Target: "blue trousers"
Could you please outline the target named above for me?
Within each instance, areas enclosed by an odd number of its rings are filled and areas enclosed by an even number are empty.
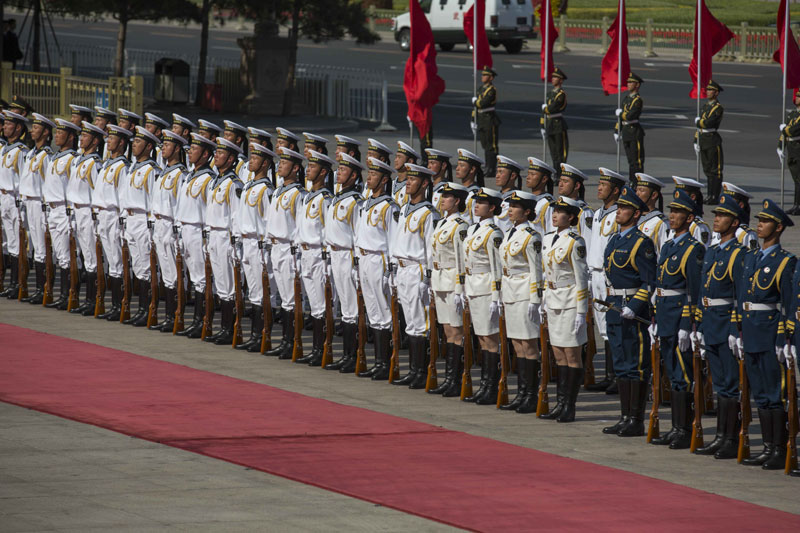
[[[739,392],[739,374],[738,359],[729,348],[727,342],[711,345],[706,344],[706,357],[711,372],[713,388],[719,397],[726,398],[738,398]]]
[[[693,379],[693,355],[692,351],[682,352],[678,349],[678,340],[677,335],[666,337],[659,337],[660,345],[660,352],[664,365],[665,371],[670,380],[672,389],[678,391],[686,391],[690,389]]]
[[[637,321],[623,319],[621,324],[607,324],[607,330],[615,373],[617,378],[649,382],[651,368],[650,341],[646,326]]]
[[[771,350],[766,352],[745,353],[745,364],[753,399],[757,407],[761,409],[783,409],[782,401],[786,385],[786,376],[785,367],[778,361],[775,352]]]

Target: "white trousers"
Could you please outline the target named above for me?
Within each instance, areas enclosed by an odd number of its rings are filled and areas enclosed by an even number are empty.
[[[604,271],[591,270],[590,289],[593,298],[607,299],[607,292],[606,277]],[[606,325],[606,314],[607,310],[604,306],[597,304],[593,304],[593,314],[595,322],[604,340],[608,340]]]
[[[234,299],[234,292],[233,269],[231,261],[232,250],[230,240],[229,232],[226,230],[217,230],[211,229],[209,232],[208,251],[210,258],[214,280],[214,287],[216,292],[220,299],[229,301]]]
[[[69,268],[70,264],[69,253],[69,221],[66,212],[66,206],[59,206],[49,210],[48,217],[48,224],[50,231],[54,257],[56,262],[60,268],[65,269]]]
[[[310,248],[301,251],[301,277],[305,294],[307,295],[311,317],[319,319],[324,317],[325,309],[325,265],[322,258],[322,248]]]
[[[271,257],[274,275],[278,291],[281,298],[281,307],[286,311],[293,311],[295,302],[294,287],[294,279],[295,271],[294,260],[291,251],[291,247],[289,243],[277,243],[272,246],[271,253]]]
[[[105,263],[107,267],[109,276],[119,278],[123,275],[121,232],[121,228],[119,222],[119,216],[117,210],[101,210],[98,214],[98,229],[102,246]]]
[[[92,211],[90,207],[82,207],[74,210],[76,236],[83,260],[84,268],[89,272],[96,272],[97,267],[96,254],[96,235],[94,225],[92,218]]]
[[[34,261],[39,262],[44,262],[46,257],[45,242],[44,217],[42,211],[42,204],[40,199],[29,199],[24,201],[25,208],[26,212],[28,235],[32,247],[34,251]]]
[[[3,252],[17,257],[19,251],[19,214],[15,202],[14,196],[4,193],[0,193],[0,219],[2,220],[3,242]]]
[[[206,283],[205,276],[205,258],[203,250],[202,227],[195,225],[185,225],[181,225],[181,237],[183,245],[183,255],[185,264],[196,292],[204,292]]]
[[[357,323],[358,313],[356,285],[352,275],[353,268],[352,253],[350,250],[331,251],[331,266],[335,293],[339,300],[341,308],[342,321],[351,324]]]
[[[244,273],[248,287],[248,299],[253,305],[261,306],[263,302],[263,286],[262,282],[263,268],[262,261],[266,261],[270,290],[270,301],[269,305],[274,308],[277,307],[277,289],[274,275],[272,271],[270,254],[265,250],[258,249],[258,240],[250,238],[243,238],[243,255],[242,262]]]
[[[398,298],[403,310],[406,323],[406,333],[410,336],[424,336],[428,329],[428,311],[430,299],[429,286],[423,283],[424,273],[424,266],[417,264],[413,264],[398,268],[396,280],[397,286]],[[425,289],[421,297],[419,291]]]
[[[134,214],[127,217],[125,231],[131,258],[131,262],[134,275],[138,280],[150,281],[150,262],[149,258],[150,250],[150,234],[147,225],[147,216],[144,214]]]
[[[389,300],[390,294],[388,278],[383,275],[387,268],[384,255],[370,253],[365,255],[359,254],[359,265],[358,269],[362,292],[369,325],[376,329],[390,329],[392,319]]]
[[[154,240],[161,277],[165,287],[172,289],[177,286],[177,270],[175,261],[176,251],[176,241],[173,231],[173,224],[171,220],[157,219],[154,223]]]

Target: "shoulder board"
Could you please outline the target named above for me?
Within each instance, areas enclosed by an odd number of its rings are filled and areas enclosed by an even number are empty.
[[[445,181],[441,181],[443,182],[440,182],[433,187],[433,192],[437,192],[442,188],[443,188],[446,183],[449,183]]]
[[[459,217],[455,217],[454,221],[458,224],[462,224],[467,222],[463,219]],[[442,220],[446,220],[444,217]]]
[[[500,231],[500,228],[496,225],[492,223],[489,223],[488,225],[492,230],[496,231]]]
[[[569,236],[575,240],[577,240],[581,238],[581,237],[578,233],[571,231],[568,234]]]
[[[529,227],[524,228],[526,229],[524,230],[530,234],[535,236],[537,233],[535,229],[529,226]]]

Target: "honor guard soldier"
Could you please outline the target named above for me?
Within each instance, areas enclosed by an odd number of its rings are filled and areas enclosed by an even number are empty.
[[[482,354],[481,380],[479,388],[475,393],[463,400],[483,405],[496,405],[500,372],[499,333],[501,267],[499,253],[499,247],[504,237],[499,227],[494,224],[494,216],[499,211],[502,200],[501,193],[483,186],[479,191],[474,193],[475,207],[474,215],[476,222],[470,226],[464,239],[464,255],[465,291],[471,312],[473,333],[478,337]]]
[[[637,318],[650,322],[650,294],[655,284],[656,264],[656,252],[653,242],[637,226],[642,213],[649,208],[630,187],[624,187],[617,203],[616,220],[620,231],[611,237],[605,251],[605,270],[608,283],[608,301],[614,306],[609,308],[606,315],[607,329],[620,396],[621,415],[617,423],[603,429],[603,433],[626,437],[644,435],[643,419],[650,375],[649,338],[646,327]]]
[[[513,225],[506,234],[500,247],[500,256],[503,273],[501,291],[506,320],[507,336],[511,341],[517,360],[517,395],[509,404],[500,406],[501,410],[514,410],[519,413],[534,413],[537,407],[540,365],[540,351],[536,341],[540,335],[540,309],[544,286],[542,267],[542,237],[530,223],[535,215],[536,196],[527,192],[515,191],[507,199],[509,206],[509,219]]]
[[[694,415],[691,386],[695,379],[704,379],[693,375],[693,357],[690,338],[701,285],[700,275],[706,248],[689,233],[697,206],[685,190],[677,189],[674,194],[674,199],[668,206],[670,210],[669,221],[673,236],[663,244],[657,267],[655,298],[656,321],[649,328],[651,343],[659,342],[661,359],[671,384],[672,429],[664,435],[650,440],[653,445],[669,445],[670,449],[683,449],[691,447],[691,426]]]
[[[537,232],[543,235],[553,230],[552,221],[552,210],[551,205],[556,201],[552,195],[553,187],[553,177],[555,174],[555,169],[546,163],[534,157],[528,157],[528,171],[526,179],[526,187],[531,188],[531,193],[537,196],[533,225]]]
[[[638,173],[636,176],[638,181],[635,191],[638,196],[645,204],[647,208],[639,220],[639,229],[654,242],[655,249],[658,255],[663,244],[667,240],[669,226],[666,217],[663,212],[663,203],[662,190],[665,184],[656,178],[643,173]]]
[[[373,157],[386,164],[391,166],[392,151],[387,146],[372,138],[367,138],[368,148],[366,158],[368,163],[369,158]],[[365,198],[367,198],[372,194],[367,190],[366,180],[363,193]]]
[[[787,368],[787,372],[795,372],[798,366],[798,358],[797,354],[800,343],[800,335],[797,331],[798,323],[800,319],[800,267],[796,267],[792,280],[792,285],[794,292],[792,299],[792,306],[789,313],[787,323],[787,334],[789,335],[785,349],[784,355]],[[787,466],[792,468],[785,473],[792,477],[800,477],[800,469],[792,464],[792,458],[793,450],[787,448]],[[787,411],[791,410],[791,401],[787,397]],[[787,438],[794,439],[793,435],[789,434]]]
[[[266,231],[266,218],[274,188],[269,175],[276,154],[263,145],[251,143],[248,171],[252,176],[244,185],[237,215],[237,235],[242,243],[242,265],[248,289],[247,297],[252,305],[251,330],[250,338],[234,348],[251,352],[260,352],[264,325],[264,306],[275,307],[274,295],[276,291],[268,251],[262,244]],[[270,301],[263,302],[263,270],[266,264],[270,285]]]
[[[410,146],[402,141],[398,141],[398,147],[393,161],[394,169],[397,175],[393,183],[392,192],[393,199],[398,206],[402,207],[408,200],[405,188],[405,184],[407,173],[406,163],[417,164],[420,159],[419,153]]]
[[[366,371],[372,372],[375,379],[388,379],[391,355],[388,347],[392,332],[392,314],[389,297],[389,267],[399,208],[390,195],[393,169],[389,164],[374,157],[369,157],[367,188],[372,193],[361,206],[361,212],[356,224],[354,247],[354,255],[359,261],[353,272],[360,284],[369,325],[372,329],[375,344],[376,368]],[[355,370],[356,362],[354,357],[341,368],[342,373]]]
[[[757,407],[764,447],[760,454],[742,462],[748,465],[760,465],[767,470],[784,469],[787,446],[787,416],[783,406],[786,379],[786,375],[783,365],[786,333],[785,323],[793,302],[792,278],[797,261],[795,256],[781,247],[780,240],[785,228],[795,225],[773,200],[768,199],[763,202],[763,209],[755,216],[758,220],[757,232],[761,243],[760,250],[752,250],[745,256],[743,269],[746,286],[738,302],[739,312],[742,318],[742,336],[739,342],[744,352],[744,360],[753,398]]]
[[[411,163],[406,163],[406,180],[405,193],[408,200],[400,209],[391,252],[393,262],[397,267],[396,283],[399,301],[406,319],[405,331],[408,336],[410,368],[408,374],[392,383],[398,385],[407,385],[412,389],[425,389],[429,357],[427,337],[429,327],[438,327],[434,324],[430,326],[427,319],[431,293],[430,279],[433,263],[430,251],[434,229],[439,216],[430,202],[433,170]]]
[[[184,272],[178,272],[176,267],[177,233],[173,228],[177,227],[176,218],[178,207],[179,193],[188,174],[185,164],[184,149],[186,142],[182,137],[170,131],[164,131],[161,153],[165,166],[156,179],[150,197],[150,210],[153,217],[153,241],[155,245],[162,282],[165,288],[165,316],[162,322],[154,325],[150,328],[166,333],[172,333],[174,329],[174,322],[177,305],[177,284],[178,276],[183,276]]]
[[[304,132],[302,133],[304,142],[303,149],[303,154],[307,161],[310,157],[310,153],[312,150],[317,152],[326,156],[328,155],[327,143],[331,142],[326,138],[312,133]],[[306,178],[305,185],[306,190],[310,190],[311,186],[311,181]]]
[[[99,106],[95,106],[95,116],[92,124],[105,131],[108,124],[117,124],[117,114],[109,109]]]
[[[479,190],[485,186],[484,179],[484,173],[482,167],[485,163],[480,157],[466,149],[458,148],[458,160],[455,172],[455,176],[469,192],[467,199],[465,211],[461,215],[470,226],[473,222],[474,202],[474,196]]]
[[[467,189],[462,185],[444,181],[439,189],[442,209],[442,217],[435,225],[430,252],[433,263],[431,281],[437,318],[443,328],[445,344],[445,380],[437,387],[428,391],[432,394],[440,394],[446,397],[460,396],[463,367],[463,342],[465,342],[463,327],[464,291],[461,276],[463,269],[463,250],[462,231],[465,235],[469,225],[460,215],[466,208]]]
[[[325,369],[351,373],[355,370],[358,311],[356,284],[353,278],[353,264],[355,237],[355,231],[361,215],[361,206],[363,202],[361,173],[367,168],[354,157],[341,151],[338,155],[339,164],[336,173],[336,184],[339,190],[330,203],[326,216],[325,241],[330,258],[330,267],[334,289],[340,303],[342,318],[342,356],[336,361],[327,365]],[[373,329],[376,351],[376,361],[388,361],[390,331]],[[373,379],[388,379],[388,363],[381,372],[373,372]]]
[[[202,325],[205,314],[205,286],[213,281],[205,278],[204,230],[207,204],[212,191],[212,185],[217,174],[210,166],[210,160],[216,149],[215,143],[198,133],[192,133],[188,157],[188,164],[193,170],[188,176],[179,193],[180,198],[177,203],[177,220],[180,227],[180,237],[186,266],[195,291],[194,300],[194,314],[191,324],[185,329],[175,334],[192,338],[200,338],[202,334]]]
[[[247,128],[232,121],[228,120],[223,121],[225,127],[223,132],[222,137],[239,147],[241,151],[234,166],[234,171],[240,179],[243,183],[245,179],[241,176],[242,170],[248,159],[248,155]]]
[[[339,163],[341,160],[341,154],[347,154],[352,158],[360,162],[362,157],[360,150],[361,142],[357,140],[347,136],[337,134],[334,136],[336,140],[336,145],[334,157]],[[334,172],[334,194],[338,194],[341,189],[336,178],[336,172]]]
[[[617,121],[614,136],[616,142],[622,142],[629,166],[629,178],[631,186],[636,187],[636,173],[643,172],[645,156],[644,145],[644,130],[639,121],[643,107],[643,101],[638,92],[643,81],[641,77],[632,72],[628,75],[627,82],[628,93],[622,103],[622,107],[616,110]]]
[[[151,271],[150,266],[150,249],[152,238],[150,231],[152,216],[150,194],[154,189],[155,180],[161,170],[154,159],[155,149],[161,141],[142,126],[137,126],[131,145],[131,163],[125,185],[120,187],[120,203],[126,217],[124,232],[124,237],[130,250],[131,262],[134,277],[138,281],[139,306],[136,313],[122,323],[144,328],[147,324],[147,316],[151,298],[158,298],[158,294],[150,294]]]
[[[281,156],[280,148],[284,147],[296,152],[300,153],[300,142],[302,141],[301,137],[284,128],[279,127],[275,129],[277,134],[275,145],[277,154]],[[298,179],[302,187],[305,187],[305,170],[301,165],[299,170]],[[276,182],[276,187],[280,187],[282,184],[280,173]]]
[[[297,220],[306,191],[303,187],[301,178],[305,157],[294,150],[280,146],[280,160],[277,173],[278,180],[283,184],[276,188],[270,203],[267,228],[267,234],[271,243],[271,258],[282,306],[282,338],[280,344],[266,354],[272,356],[278,356],[282,359],[291,359],[293,350],[295,327],[301,327],[295,323],[294,310],[295,297],[294,290],[294,282],[296,263],[294,248],[297,236]],[[279,137],[278,144],[285,144],[292,138],[287,130],[278,127]]]
[[[189,142],[191,142],[191,133],[197,128],[196,124],[187,118],[176,113],[173,113],[171,131],[181,136]]]
[[[705,201],[709,205],[717,205],[721,191],[723,168],[722,138],[717,131],[723,118],[723,108],[717,99],[718,95],[723,90],[721,86],[711,79],[705,88],[708,101],[704,104],[699,117],[695,117],[695,125],[697,129],[694,142],[695,151],[699,154],[703,169],[708,185],[708,196]]]
[[[197,133],[205,137],[215,143],[216,138],[223,136],[224,129],[213,122],[203,119],[198,119],[197,124]]]
[[[252,127],[248,127],[248,135],[250,144],[257,144],[266,148],[271,151],[273,150],[272,135],[264,130]],[[249,160],[241,167],[240,174],[240,178],[246,185],[254,176],[254,171],[251,170]],[[266,170],[268,178],[274,187],[275,181],[275,161],[278,157],[277,154],[270,160]]]
[[[102,161],[100,153],[104,146],[105,131],[85,121],[80,139],[80,146],[83,152],[81,156],[74,161],[67,189],[67,201],[72,210],[77,243],[81,253],[83,266],[86,272],[86,298],[82,305],[70,311],[85,316],[94,315],[96,300],[97,263],[96,250],[96,233],[93,220],[92,199],[92,193]]]
[[[718,403],[715,438],[706,446],[698,448],[695,453],[699,455],[712,455],[718,459],[732,459],[737,457],[740,425],[739,382],[738,359],[743,356],[737,344],[741,328],[736,308],[739,297],[747,288],[743,272],[744,259],[748,250],[736,241],[735,234],[743,214],[740,206],[728,195],[721,195],[718,206],[714,209],[714,229],[720,236],[720,242],[709,247],[706,253],[700,279],[701,283],[697,314],[698,328],[692,340],[704,354],[710,368],[713,388],[718,398]]]
[[[30,116],[34,109],[25,99],[18,95],[14,95],[9,105],[9,110],[27,118]]]
[[[567,105],[567,96],[562,86],[567,77],[559,67],[555,67],[551,76],[551,82],[553,89],[547,93],[546,103],[542,104],[541,132],[542,138],[547,144],[554,167],[557,172],[556,176],[560,176],[561,164],[567,161],[569,149],[568,128],[563,115]]]
[[[70,109],[71,113],[69,121],[76,125],[79,129],[82,125],[82,121],[86,121],[91,123],[93,120],[93,111],[87,107],[74,104],[69,104]]]
[[[0,216],[2,220],[3,242],[7,256],[3,263],[10,265],[11,280],[6,290],[0,295],[12,298],[17,298],[19,289],[19,264],[20,242],[19,237],[20,211],[18,192],[20,175],[23,169],[24,160],[28,150],[22,139],[27,132],[28,118],[12,111],[6,111],[3,129],[7,141],[0,151],[0,158],[2,162],[0,169]]]
[[[441,216],[442,212],[440,208],[441,196],[441,191],[445,184],[453,181],[453,170],[451,162],[452,155],[442,151],[431,148],[426,148],[425,151],[427,158],[427,167],[434,172],[432,183],[433,183],[431,202],[434,207]]]
[[[69,244],[69,217],[67,209],[67,189],[70,177],[73,161],[77,156],[77,147],[80,128],[73,123],[62,119],[56,119],[55,142],[58,151],[54,154],[48,164],[43,192],[48,208],[47,222],[51,237],[54,258],[60,268],[60,297],[45,306],[66,311],[68,301],[70,265]]]
[[[472,121],[477,131],[487,164],[486,174],[491,177],[495,176],[495,169],[496,160],[499,150],[499,129],[500,121],[496,113],[497,91],[492,82],[498,74],[490,67],[485,66],[481,73],[482,84],[476,96],[471,99],[474,107],[472,114]]]
[[[794,202],[787,214],[792,215],[796,215],[800,214],[800,91],[794,87],[792,100],[796,108],[790,112],[786,119],[787,123],[779,125],[780,133],[777,151],[781,164],[785,161],[794,183]]]
[[[503,199],[500,211],[495,218],[496,223],[504,234],[508,232],[513,225],[508,218],[508,212],[509,206],[508,199],[512,196],[513,192],[521,189],[521,178],[522,166],[514,160],[500,154],[497,158],[496,184],[500,189]]]
[[[231,345],[233,339],[235,292],[232,259],[235,253],[236,214],[243,186],[235,172],[235,167],[242,152],[240,147],[224,138],[218,137],[214,159],[218,175],[213,183],[207,202],[205,222],[205,228],[208,234],[208,248],[213,274],[214,291],[220,299],[221,321],[221,329],[215,334],[204,338],[204,342],[212,342],[218,345]]]
[[[160,139],[162,138],[162,132],[170,129],[170,125],[168,122],[154,114],[149,112],[145,114],[145,119],[144,127],[155,136]],[[159,149],[158,151],[156,161],[159,166],[163,168],[165,165]],[[188,144],[188,140],[185,140],[184,149]]]
[[[136,126],[140,125],[142,118],[141,116],[131,111],[119,107],[117,114],[117,125],[123,128],[127,129],[131,131],[135,131]]]
[[[604,267],[605,251],[609,241],[618,230],[616,219],[617,201],[627,181],[623,175],[603,167],[599,167],[600,175],[597,192],[597,197],[604,205],[594,212],[587,256],[587,265],[589,269],[591,294],[594,299],[607,299],[607,280]],[[606,322],[606,314],[607,308],[597,303],[593,303],[593,315],[594,321],[604,341],[605,365],[605,375],[604,379],[585,388],[591,391],[604,391],[611,389],[610,394],[616,391],[614,380],[612,355],[608,337]]]
[[[568,164],[562,163],[558,186],[559,196],[569,198],[577,201],[580,208],[578,215],[578,221],[575,227],[576,232],[584,238],[586,246],[590,245],[590,238],[593,221],[594,212],[585,201],[585,181],[589,178],[582,171]]]
[[[110,123],[108,127],[107,143],[108,157],[100,167],[92,194],[92,206],[97,215],[97,234],[100,239],[104,256],[104,263],[108,271],[108,283],[111,293],[112,306],[106,313],[100,314],[96,318],[119,322],[121,313],[123,274],[122,249],[122,227],[120,223],[120,194],[126,185],[130,163],[127,157],[132,136],[131,131]]]
[[[723,182],[723,193],[732,197],[732,199],[738,203],[742,209],[742,218],[736,233],[737,242],[749,249],[756,249],[759,247],[758,238],[755,231],[749,227],[751,209],[749,203],[753,196],[743,189],[729,182]],[[711,240],[712,244],[718,241],[719,237],[715,232]]]
[[[36,291],[26,298],[20,300],[41,306],[44,296],[45,272],[45,218],[43,212],[43,189],[46,169],[53,151],[50,146],[56,126],[49,118],[37,113],[32,113],[31,139],[34,143],[34,147],[25,154],[23,167],[19,181],[19,194],[25,210],[28,234],[32,246],[35,272]]]
[[[694,219],[690,227],[689,232],[695,239],[708,248],[711,242],[711,233],[710,229],[703,219],[703,205],[702,184],[693,179],[676,176],[672,176],[676,190],[684,189],[697,207]]]

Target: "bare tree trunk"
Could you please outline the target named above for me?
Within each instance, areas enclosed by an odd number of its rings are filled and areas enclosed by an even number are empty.
[[[36,0],[33,13],[33,45],[32,68],[34,72],[39,72],[41,68],[40,61],[41,33],[42,9],[41,0]]]
[[[123,76],[124,70],[124,58],[127,33],[127,25],[129,21],[128,4],[127,0],[120,3],[120,10],[118,14],[119,25],[116,48],[114,71],[114,76],[119,77]]]
[[[202,21],[201,33],[200,54],[199,59],[197,79],[197,89],[195,105],[200,106],[204,98],[204,86],[206,82],[206,69],[208,50],[209,21],[211,4],[211,0],[203,0],[201,11],[201,23]]]
[[[283,116],[290,115],[292,110],[296,65],[298,36],[299,28],[299,17],[301,0],[294,0],[292,11],[292,25],[289,37],[290,41],[289,62],[286,82],[284,99]]]

